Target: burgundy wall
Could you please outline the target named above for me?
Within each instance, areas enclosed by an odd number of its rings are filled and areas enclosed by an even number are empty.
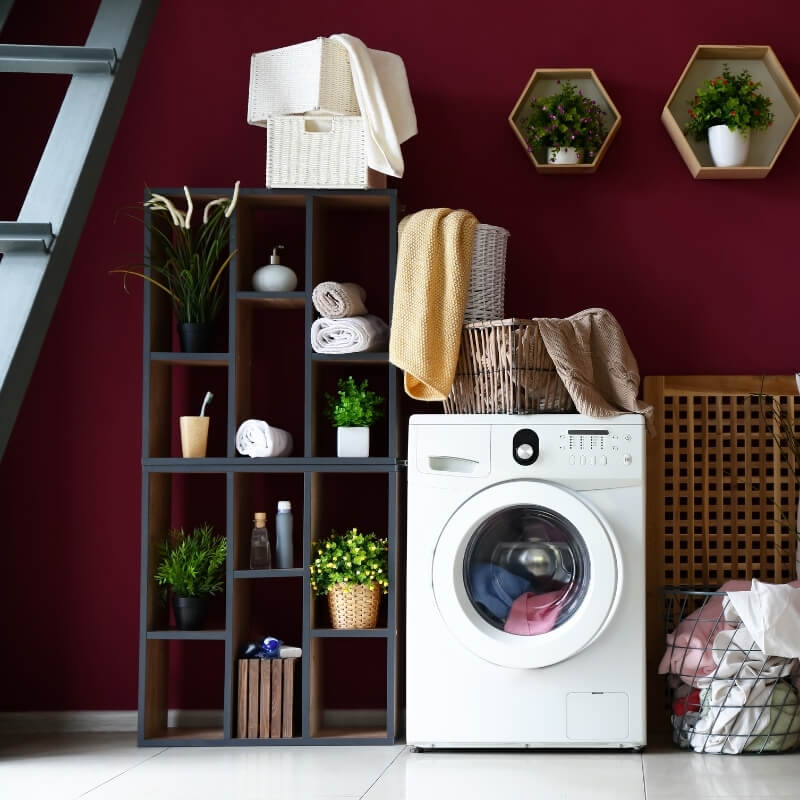
[[[463,207],[511,231],[506,314],[559,317],[593,305],[610,308],[621,322],[644,374],[788,372],[798,368],[794,331],[800,138],[790,140],[772,174],[764,181],[694,182],[660,123],[660,110],[697,43],[772,44],[794,84],[800,86],[800,57],[796,44],[800,8],[777,0],[764,0],[758,12],[739,17],[728,2],[678,0],[653,6],[630,0],[604,4],[574,0],[561,11],[548,4],[408,1],[391,7],[371,0],[295,4],[168,0],[162,5],[67,282],[0,471],[2,652],[0,663],[0,709],[124,709],[136,706],[140,497],[141,289],[127,296],[107,270],[140,257],[142,229],[114,214],[142,197],[144,184],[170,186],[264,185],[264,131],[245,125],[249,54],[344,30],[405,58],[421,133],[404,147],[408,176],[397,185],[408,210],[434,206]],[[594,67],[624,117],[620,132],[595,176],[537,176],[505,120],[536,67]],[[8,113],[29,83],[5,75],[0,82],[4,151],[0,218],[14,219],[44,140],[39,120],[55,116],[38,107]],[[97,2],[56,3],[17,3],[2,40],[81,43],[80,10],[94,12]],[[64,90],[61,79],[34,78],[43,95]]]

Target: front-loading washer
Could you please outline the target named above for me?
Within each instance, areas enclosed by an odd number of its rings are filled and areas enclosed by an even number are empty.
[[[407,540],[406,741],[416,747],[640,748],[646,744],[645,697],[645,554],[644,541],[645,438],[643,418],[632,413],[598,420],[580,415],[414,415],[409,423]]]

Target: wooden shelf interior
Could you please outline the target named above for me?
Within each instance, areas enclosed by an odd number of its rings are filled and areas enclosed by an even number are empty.
[[[662,112],[662,122],[691,173],[696,179],[764,178],[774,165],[800,116],[800,98],[770,46],[699,45],[696,49],[670,95]],[[748,164],[741,167],[714,167],[707,141],[697,142],[693,136],[687,137],[682,130],[688,119],[689,105],[703,81],[720,75],[726,63],[734,74],[748,68],[754,80],[762,83],[759,91],[771,99],[775,122],[765,131],[754,132],[751,140]]]
[[[272,560],[273,568],[277,568],[275,548],[275,516],[279,500],[289,500],[292,505],[293,527],[293,568],[303,567],[303,519],[305,482],[312,480],[303,474],[261,473],[239,473],[234,476],[234,550],[231,556],[234,570],[249,570],[250,538],[254,523],[254,512],[263,512],[267,513],[267,526],[273,551]]]
[[[300,194],[254,195],[247,193],[241,195],[237,213],[237,272],[236,289],[240,292],[253,291],[252,278],[255,270],[270,263],[270,257],[276,244],[285,246],[279,252],[281,263],[294,271],[298,278],[297,291],[303,291],[306,287],[306,195]]]
[[[386,713],[390,700],[386,676],[387,654],[387,642],[383,639],[313,639],[311,643],[309,735],[314,738],[387,738]],[[383,727],[376,727],[374,720],[367,722],[354,717],[352,721],[346,719],[346,714],[334,704],[341,689],[340,682],[348,676],[355,677],[367,665],[374,679],[369,682],[349,680],[352,707],[367,710],[374,710],[376,715],[384,717]]]
[[[189,474],[147,473],[144,477],[148,501],[146,562],[142,565],[146,570],[148,588],[145,619],[147,632],[173,629],[175,625],[170,604],[164,601],[161,589],[156,583],[153,577],[161,557],[161,548],[170,530],[182,527],[187,533],[207,522],[212,525],[217,533],[224,534],[226,528],[224,512],[226,492],[226,476],[215,474]],[[206,628],[217,630],[225,628],[225,616],[224,593],[210,597]]]
[[[275,427],[288,431],[294,440],[291,456],[303,456],[305,447],[304,424],[304,365],[307,334],[304,315],[301,310],[276,310],[267,304],[239,303],[237,311],[235,412],[234,429],[230,434],[233,442],[239,424],[248,419],[260,419]]]
[[[312,364],[312,382],[315,388],[314,395],[310,398],[312,419],[312,456],[316,457],[337,456],[337,430],[326,417],[327,404],[325,394],[336,396],[338,381],[351,375],[358,385],[364,380],[368,380],[368,388],[384,398],[383,409],[385,415],[370,427],[370,442],[369,453],[370,457],[383,457],[388,456],[390,416],[388,412],[390,387],[389,382],[389,371],[394,368],[380,362],[349,360],[345,362],[314,360]]]
[[[591,174],[595,172],[602,161],[621,124],[622,117],[593,69],[587,68],[557,69],[541,69],[535,69],[508,119],[512,130],[538,172],[545,174]],[[606,124],[607,136],[591,163],[572,165],[557,165],[548,163],[546,152],[531,152],[523,132],[523,120],[529,115],[531,99],[550,96],[559,92],[561,88],[559,82],[568,79],[587,97],[597,103],[605,114],[604,120]]]
[[[152,458],[182,458],[179,417],[183,415],[199,415],[206,392],[211,391],[214,396],[212,403],[207,406],[206,414],[209,418],[207,457],[226,457],[230,448],[228,437],[228,370],[217,364],[210,366],[197,361],[179,360],[150,361],[150,391],[148,456]]]
[[[222,739],[224,734],[222,729],[208,727],[206,719],[199,727],[187,727],[185,719],[180,719],[179,725],[172,725],[169,716],[170,709],[191,710],[219,710],[222,717],[224,705],[225,641],[174,641],[159,639],[146,641],[145,695],[143,739],[185,738]]]
[[[334,529],[339,535],[354,527],[363,533],[373,532],[380,538],[386,537],[389,528],[388,503],[393,477],[382,473],[358,474],[317,472],[310,476],[311,507],[310,511],[311,539],[310,562],[314,560],[314,543],[328,537]],[[327,596],[318,597],[311,594],[311,629],[331,627]],[[377,628],[386,628],[388,598],[382,595],[378,615]],[[382,517],[375,516],[374,508],[385,505],[388,513]],[[364,497],[372,498],[368,505],[363,502]]]

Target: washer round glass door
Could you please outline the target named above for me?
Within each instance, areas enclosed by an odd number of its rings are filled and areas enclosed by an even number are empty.
[[[561,662],[588,646],[604,628],[615,610],[622,573],[616,540],[609,526],[599,512],[572,490],[543,481],[514,480],[492,485],[469,498],[448,520],[437,542],[433,558],[432,579],[435,601],[447,626],[463,645],[480,657],[498,665],[519,668],[541,667]]]

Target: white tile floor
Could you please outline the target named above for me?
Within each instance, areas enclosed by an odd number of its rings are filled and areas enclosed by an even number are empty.
[[[610,752],[461,752],[411,753],[405,746],[379,747],[137,748],[134,734],[65,734],[54,736],[0,737],[0,799],[5,800],[64,800],[83,797],[93,800],[300,800],[434,800],[514,800],[525,798],[544,800],[756,800],[800,797],[800,754],[729,757],[678,752],[668,746],[649,747],[645,754]]]

